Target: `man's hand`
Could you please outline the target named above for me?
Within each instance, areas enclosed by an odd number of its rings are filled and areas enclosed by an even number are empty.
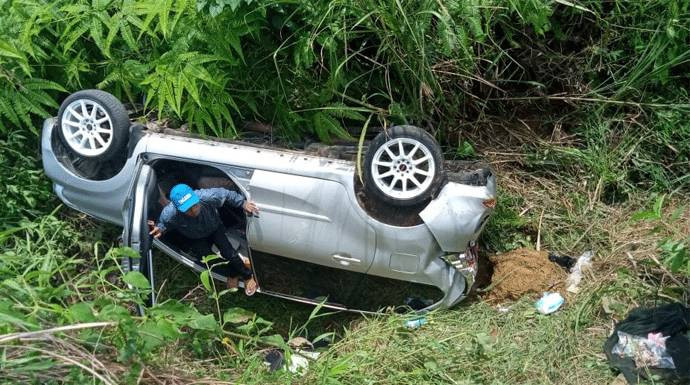
[[[161,229],[156,226],[155,225],[154,221],[150,220],[148,220],[147,223],[150,229],[149,235],[151,235],[155,238],[157,239],[161,237],[162,233]]]
[[[258,216],[259,212],[259,209],[255,202],[254,202],[250,200],[246,200],[243,205],[243,208],[247,214],[251,215]]]

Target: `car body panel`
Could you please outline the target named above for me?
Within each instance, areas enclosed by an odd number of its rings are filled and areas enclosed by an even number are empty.
[[[488,216],[487,208],[482,202],[495,198],[495,179],[489,179],[489,186],[471,186],[454,183],[448,183],[442,189],[437,199],[433,200],[419,214],[422,219],[434,236],[443,251],[448,252],[460,252],[466,250],[468,244],[479,236],[484,223]]]
[[[440,193],[420,214],[423,223],[413,226],[396,226],[380,222],[368,214],[359,203],[355,189],[355,162],[309,155],[300,152],[229,142],[214,141],[159,133],[143,133],[131,147],[130,154],[123,167],[114,177],[105,180],[93,181],[80,177],[64,163],[64,157],[54,151],[52,134],[55,121],[53,117],[44,121],[42,139],[42,157],[46,175],[53,181],[56,194],[70,207],[106,221],[127,227],[132,225],[125,213],[138,198],[131,195],[139,173],[137,169],[158,159],[170,159],[212,166],[226,173],[238,186],[245,195],[257,202],[261,210],[260,218],[249,218],[247,237],[250,248],[288,258],[359,273],[438,287],[444,294],[443,299],[432,306],[451,306],[463,298],[469,288],[468,276],[473,270],[461,270],[443,258],[451,253],[460,261],[473,266],[473,255],[467,251],[477,238],[490,209],[482,205],[482,200],[495,198],[495,176],[491,176],[486,186],[469,186],[447,181]],[[152,244],[179,261],[186,259],[156,239]]]
[[[153,269],[153,257],[151,247],[151,238],[148,233],[147,219],[145,215],[149,202],[146,198],[147,192],[156,182],[156,177],[153,169],[148,165],[142,164],[139,161],[136,168],[138,172],[134,183],[123,208],[122,215],[125,220],[125,224],[123,227],[123,243],[132,248],[135,252],[139,254],[139,258],[134,258],[127,256],[123,256],[123,270],[128,272],[133,271],[141,272],[149,281],[150,290],[147,297],[147,303],[152,306],[156,301],[155,283]],[[143,309],[139,309],[140,313],[143,313]]]
[[[261,170],[256,170],[253,174],[249,186],[251,197],[261,209],[261,219],[250,221],[249,232],[249,243],[251,248],[268,253],[280,255],[290,258],[353,271],[366,272],[373,261],[375,249],[375,234],[373,228],[352,211],[345,187],[340,183],[328,180]]]

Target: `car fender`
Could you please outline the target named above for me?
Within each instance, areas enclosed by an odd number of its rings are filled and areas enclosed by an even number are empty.
[[[419,214],[423,221],[434,237],[444,252],[461,252],[466,250],[470,242],[477,238],[492,209],[491,201],[496,197],[496,184],[495,177],[489,177],[486,186],[472,186],[450,182],[445,185],[436,199],[432,200]]]

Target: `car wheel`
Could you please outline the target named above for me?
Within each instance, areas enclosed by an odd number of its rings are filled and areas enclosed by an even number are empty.
[[[61,140],[71,152],[81,157],[102,161],[109,160],[124,149],[128,138],[128,131],[130,123],[126,109],[118,99],[109,93],[99,90],[83,90],[72,94],[65,99],[61,105],[58,116],[58,132]]]
[[[409,206],[417,204],[430,198],[442,180],[443,170],[442,156],[439,145],[431,135],[418,127],[410,126],[395,126],[377,135],[367,149],[364,165],[364,186],[367,193],[384,202],[398,206]]]

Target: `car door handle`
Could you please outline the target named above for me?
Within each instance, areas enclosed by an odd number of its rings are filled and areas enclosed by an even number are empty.
[[[339,254],[333,254],[332,256],[333,260],[344,266],[348,266],[352,264],[360,264],[362,260],[345,255]]]

